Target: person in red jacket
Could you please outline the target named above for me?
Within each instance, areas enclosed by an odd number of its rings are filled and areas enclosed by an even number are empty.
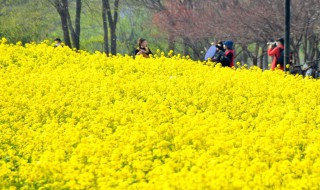
[[[224,42],[223,41],[223,46],[225,50],[225,56],[229,58],[230,62],[229,63],[229,67],[233,67],[234,65],[234,55],[235,57],[233,47],[233,41],[229,40]]]
[[[280,38],[276,41],[276,45],[272,44],[269,45],[268,50],[268,54],[269,56],[273,56],[273,60],[271,64],[271,70],[275,70],[275,69],[277,66],[277,59],[280,57],[281,49],[284,50],[284,39],[282,38]],[[283,70],[284,70],[284,66],[280,66],[280,69]]]

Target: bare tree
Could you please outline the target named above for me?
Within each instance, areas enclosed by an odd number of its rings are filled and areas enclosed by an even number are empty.
[[[292,32],[293,42],[292,47],[295,52],[299,52],[299,51],[302,46],[304,57],[304,62],[312,60],[317,59],[319,54],[319,47],[318,49],[320,29],[319,27],[320,21],[319,22],[320,16],[320,11],[319,13],[320,4],[319,0],[301,1],[295,0],[291,3],[295,6],[292,7],[293,11],[292,19],[293,21],[291,25],[292,27]],[[300,64],[300,59],[299,54],[296,54],[296,58]]]
[[[223,40],[227,39],[231,39],[235,41],[238,47],[241,47],[242,57],[247,63],[247,57],[251,58],[254,65],[262,66],[262,62],[266,56],[267,41],[271,41],[284,36],[284,4],[282,1],[272,0],[268,1],[260,0],[214,0],[210,1],[192,0],[179,0],[174,2],[166,0],[139,0],[144,2],[146,6],[154,11],[154,22],[158,25],[160,30],[168,32],[169,40],[177,41],[178,38],[182,39],[184,45],[192,49],[195,53],[201,51],[201,44],[211,38]],[[318,46],[320,38],[319,33],[320,11],[320,4],[319,0],[313,0],[305,1],[293,0],[291,7],[292,20],[291,25],[291,42],[290,47],[295,54],[297,62],[300,63],[300,55],[299,53],[302,47],[303,53],[304,61],[313,60],[320,54]],[[189,52],[187,51],[185,47],[185,53]]]
[[[154,11],[155,17],[159,19],[165,19],[165,23],[170,26],[174,26],[175,25],[174,20],[169,17],[168,14],[170,14],[170,11],[171,9],[164,5],[161,0],[138,0],[144,5],[148,8]],[[165,31],[168,35],[168,49],[170,50],[174,50],[175,48],[175,35],[171,28],[167,26],[163,28],[163,27],[160,26],[159,28],[164,30],[161,31]]]
[[[215,11],[214,12],[215,8],[212,2],[196,0],[182,0],[171,2],[173,1],[164,1],[162,5],[160,1],[153,0],[155,1],[146,1],[147,7],[152,7],[155,11],[154,17],[154,21],[160,30],[167,32],[169,37],[169,47],[171,42],[177,43],[180,38],[184,47],[184,54],[189,54],[189,48],[193,51],[193,56],[196,60],[202,57],[201,53],[204,47],[209,45],[210,40],[218,29],[219,27],[218,23],[216,23],[214,18],[218,16]]]
[[[230,37],[235,39],[249,57],[253,58],[253,63],[257,65],[257,58],[261,58],[261,62],[266,53],[266,42],[284,36],[284,3],[281,1],[272,0],[268,1],[260,0],[248,0],[250,1],[230,0],[227,3],[221,0],[217,1],[215,6],[220,8],[217,10],[222,13],[226,13],[228,16],[224,18],[224,32],[230,35]],[[320,4],[319,0],[301,1],[297,0],[293,0],[291,8],[291,40],[290,47],[295,54],[295,60],[300,64],[300,55],[299,53],[302,46],[304,54],[304,60],[314,60],[319,53],[318,43],[319,44],[319,23],[320,16],[318,11]],[[256,49],[253,51],[247,48],[247,44],[255,44],[264,50],[262,54]]]

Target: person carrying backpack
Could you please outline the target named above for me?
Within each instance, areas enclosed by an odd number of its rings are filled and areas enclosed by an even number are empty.
[[[283,70],[284,70],[284,40],[283,38],[279,38],[276,42],[276,44],[270,44],[268,48],[268,54],[269,56],[273,56],[273,60],[271,64],[271,70],[276,70],[274,69],[278,66],[276,65],[280,65],[280,69]]]
[[[218,44],[217,46],[216,44],[216,48],[217,50],[212,60],[215,62],[220,63],[221,63],[222,66],[226,67],[230,65],[230,60],[226,55],[225,57],[225,52],[223,46]]]
[[[229,60],[228,65],[226,66],[233,67],[234,67],[234,61],[235,53],[233,49],[233,41],[229,40],[228,40],[224,42],[223,43],[223,47],[225,50],[225,55]]]
[[[220,42],[216,45],[217,50],[213,59],[213,61],[217,62],[222,64],[222,66],[227,67],[233,67],[234,65],[234,54],[233,45],[233,41],[229,40],[228,41]]]

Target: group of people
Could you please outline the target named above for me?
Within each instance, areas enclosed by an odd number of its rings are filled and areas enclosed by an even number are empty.
[[[206,53],[205,58],[205,60],[209,60],[210,59],[211,61],[220,63],[225,67],[233,67],[234,65],[234,61],[235,53],[233,49],[233,41],[229,40],[225,41],[219,41],[218,43],[214,43],[214,42],[210,45],[212,45]]]
[[[233,41],[229,40],[225,41],[220,41],[216,43],[212,43],[210,48],[207,52],[205,58],[205,60],[211,59],[211,61],[218,62],[222,64],[222,66],[229,67],[233,67],[234,65],[235,53],[233,49]],[[281,53],[284,49],[284,39],[282,38],[278,38],[280,39],[276,40],[275,44],[270,44],[268,48],[268,55],[274,57],[271,66],[271,70],[274,70],[277,66],[278,61],[281,55]],[[134,50],[134,55],[142,55],[142,56],[147,58],[152,54],[153,54],[149,47],[148,48],[148,43],[146,39],[142,38],[139,38],[137,43],[138,47]],[[61,41],[60,37],[55,39],[56,44],[55,45],[56,47],[61,45]],[[280,69],[284,71],[284,66],[280,64]]]
[[[233,67],[234,65],[234,60],[235,54],[233,48],[233,41],[229,40],[225,41],[221,41],[216,44],[212,44],[214,48],[212,57],[210,57],[212,61],[220,62],[223,65],[221,66]],[[142,55],[142,56],[147,58],[152,54],[153,54],[149,47],[148,49],[148,44],[147,40],[143,38],[139,38],[138,41],[138,46],[134,51],[134,55]]]
[[[222,42],[218,42],[217,44],[213,43],[209,50],[207,51],[205,58],[205,60],[211,59],[212,61],[221,63],[223,65],[221,66],[232,67],[234,66],[234,57],[233,42],[229,40]],[[270,43],[268,49],[268,55],[273,57],[273,60],[271,64],[271,70],[275,70],[275,68],[279,65],[280,67],[281,70],[284,70],[285,64],[279,64],[279,61],[281,58],[283,63],[284,39],[283,38],[279,38],[275,43]],[[292,56],[290,56],[290,64],[292,61]],[[210,55],[209,58],[207,55]]]
[[[229,40],[225,41],[221,41],[216,44],[212,44],[214,48],[214,52],[211,58],[213,62],[214,61],[219,62],[224,66],[233,67],[234,65],[234,60],[235,54],[233,48],[233,41]],[[134,55],[142,55],[142,56],[147,58],[152,54],[153,54],[149,47],[148,49],[148,44],[147,40],[143,38],[139,38],[138,41],[138,46],[134,51]]]
[[[230,40],[225,41],[220,41],[216,43],[211,43],[211,47],[207,50],[204,60],[207,61],[210,59],[211,61],[221,63],[222,66],[227,67],[235,67],[235,59],[234,42]],[[284,62],[284,38],[279,38],[274,42],[270,43],[267,52],[268,56],[272,56],[273,58],[271,65],[271,70],[279,69],[284,70],[286,65]],[[138,46],[134,51],[134,56],[138,55],[142,55],[142,56],[147,58],[153,53],[148,47],[148,43],[146,39],[140,38],[138,41]],[[291,51],[289,57],[288,64],[293,65],[293,56]]]

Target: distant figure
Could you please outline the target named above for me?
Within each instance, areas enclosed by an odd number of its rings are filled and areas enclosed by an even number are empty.
[[[229,40],[224,42],[223,41],[223,46],[225,50],[225,56],[228,57],[229,61],[229,62],[228,66],[231,67],[235,66],[234,65],[234,58],[235,54],[233,48],[233,41]]]
[[[55,41],[55,45],[53,46],[57,47],[63,44],[62,43],[62,42],[60,38],[56,38]]]
[[[273,60],[271,64],[271,70],[275,70],[276,66],[277,68],[278,59],[280,58],[281,54],[281,53],[284,49],[284,40],[283,38],[279,38],[275,43],[268,43],[269,45],[268,50],[268,54],[269,56],[273,56]],[[283,70],[284,70],[284,66],[282,65],[280,65],[280,69]]]
[[[222,66],[227,67],[230,65],[230,60],[225,54],[224,49],[222,45],[216,45],[216,50],[217,50],[213,58],[213,61],[219,63],[221,63]]]
[[[146,39],[140,38],[138,40],[138,46],[135,51],[135,55],[143,55],[143,57],[149,58],[149,55],[152,54],[153,54],[149,48],[147,47],[148,45],[148,43]]]

